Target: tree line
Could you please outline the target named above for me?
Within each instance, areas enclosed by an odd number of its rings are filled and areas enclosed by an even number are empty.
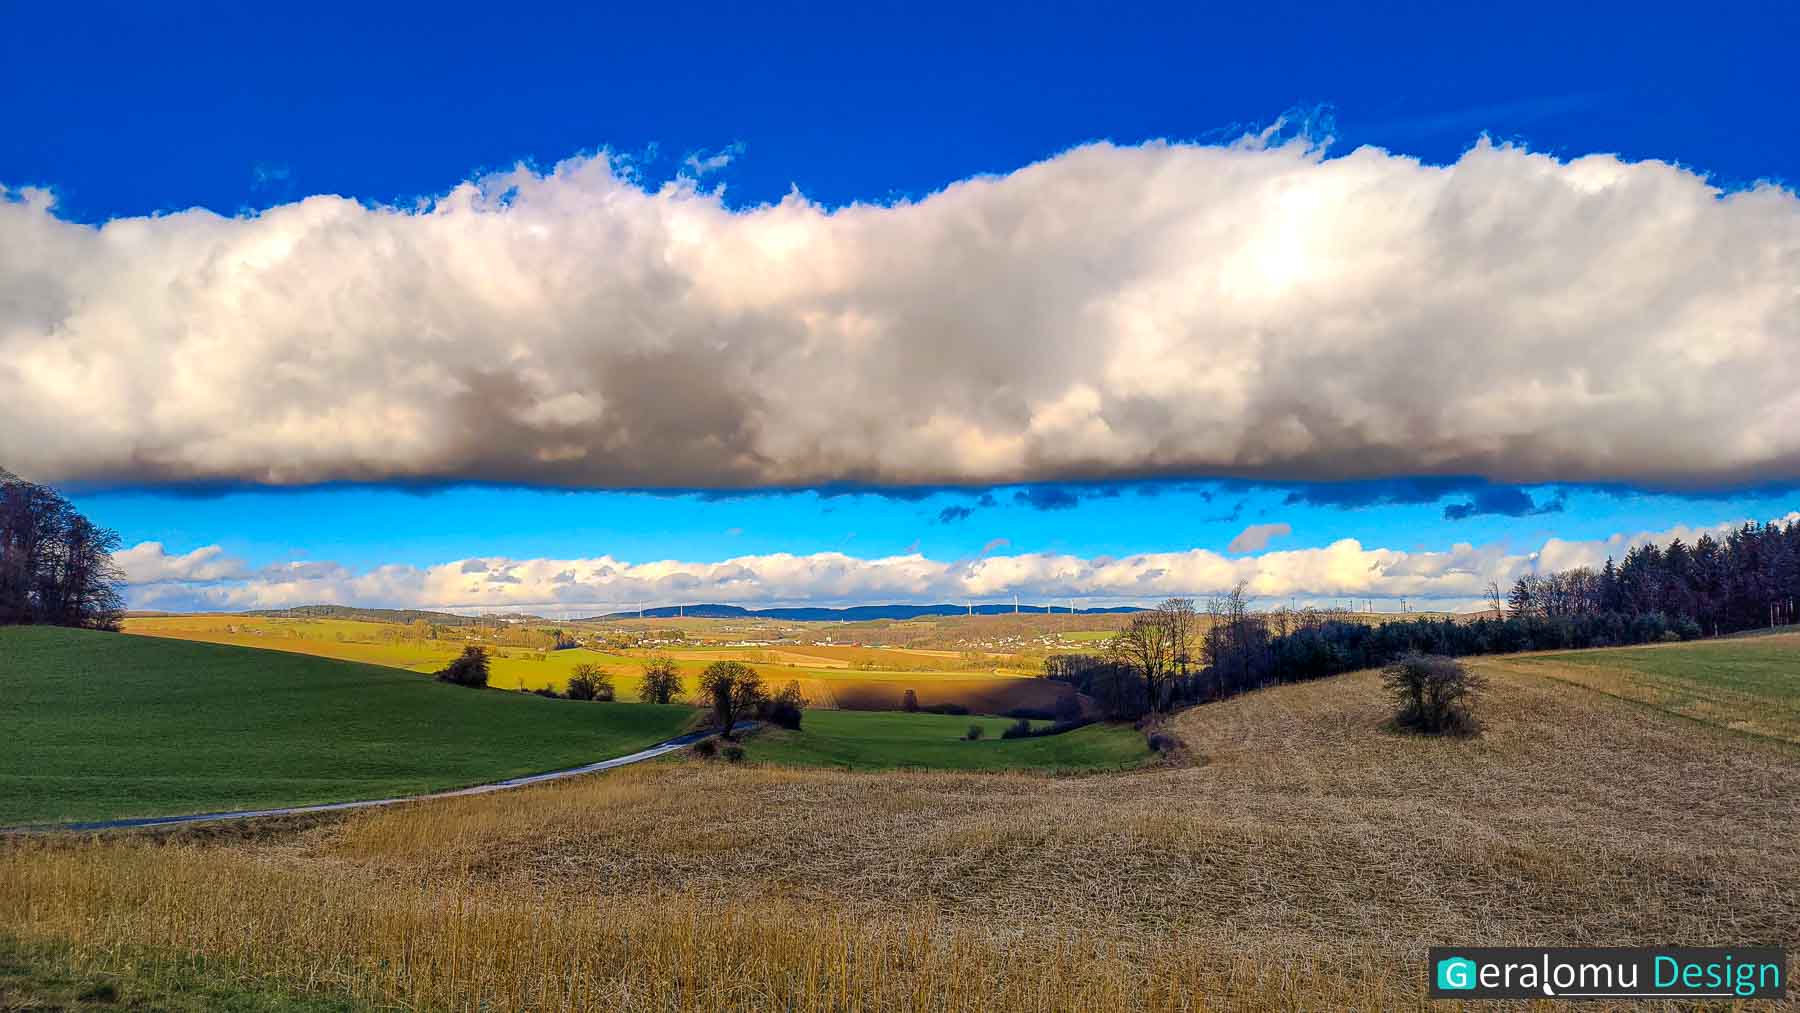
[[[0,468],[0,625],[41,624],[116,630],[124,608],[119,589],[123,578],[111,555],[121,546],[117,533],[94,525],[56,491],[21,479]]]
[[[1208,600],[1203,613],[1190,598],[1174,598],[1135,616],[1111,641],[1104,655],[1062,654],[1045,658],[1044,676],[1068,683],[1094,699],[1108,717],[1128,720],[1188,703],[1219,699],[1262,686],[1386,666],[1410,654],[1457,656],[1615,646],[1697,638],[1794,623],[1800,615],[1800,521],[1785,524],[1745,525],[1720,539],[1704,534],[1690,546],[1678,539],[1666,546],[1640,545],[1600,569],[1580,568],[1520,577],[1506,595],[1494,584],[1488,590],[1494,615],[1468,619],[1418,617],[1373,625],[1324,610],[1254,612],[1245,585]]]
[[[1800,596],[1800,520],[1784,524],[1745,524],[1720,539],[1704,533],[1690,545],[1679,538],[1664,547],[1651,544],[1631,548],[1616,565],[1610,557],[1602,569],[1581,568],[1519,578],[1502,602],[1498,587],[1489,586],[1490,605],[1513,618],[1528,616],[1546,617],[1661,614],[1695,622],[1704,634],[1714,636],[1747,629],[1792,623]]]

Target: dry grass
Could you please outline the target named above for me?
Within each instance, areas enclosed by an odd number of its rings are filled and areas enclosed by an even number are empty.
[[[1174,723],[1196,761],[1186,768],[1070,779],[1010,775],[850,774],[670,763],[524,792],[398,808],[266,837],[18,844],[0,853],[0,925],[28,937],[70,940],[83,959],[103,962],[121,944],[206,955],[217,971],[421,1008],[584,1009],[1385,1009],[1422,1006],[1424,947],[1438,943],[1603,944],[1792,942],[1800,917],[1800,852],[1792,846],[1800,802],[1800,752],[1669,718],[1604,696],[1497,668],[1483,737],[1445,743],[1389,734],[1377,681],[1367,674],[1267,691],[1185,713]]]

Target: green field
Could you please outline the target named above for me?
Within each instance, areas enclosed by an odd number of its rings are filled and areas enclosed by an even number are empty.
[[[1482,660],[1481,664],[1555,679],[1733,730],[1800,744],[1800,634],[1777,634],[1658,646],[1564,652]]]
[[[419,793],[578,765],[631,752],[679,733],[694,713],[691,707],[576,703],[507,692],[464,689],[387,668],[273,651],[54,628],[0,628],[0,824],[86,820],[329,802]]]
[[[839,711],[808,711],[799,732],[767,728],[748,738],[745,749],[749,761],[781,765],[820,766],[870,770],[908,767],[967,770],[1112,768],[1144,762],[1150,756],[1144,734],[1128,726],[1095,724],[1057,735],[1008,740],[999,737],[1011,720],[916,713]],[[970,742],[961,739],[973,723],[983,727],[984,738]]]

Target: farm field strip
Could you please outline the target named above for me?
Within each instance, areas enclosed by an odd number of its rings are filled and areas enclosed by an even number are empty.
[[[877,708],[896,707],[905,689],[914,688],[926,702],[955,702],[965,696],[977,700],[1018,698],[1027,702],[1055,697],[1025,683],[1038,683],[1028,675],[937,666],[939,656],[898,649],[846,648],[800,648],[776,652],[760,648],[677,648],[661,651],[637,649],[627,654],[581,648],[546,650],[490,643],[490,685],[502,689],[563,688],[578,663],[597,664],[608,671],[622,700],[635,700],[642,664],[657,652],[674,660],[690,692],[706,664],[719,660],[744,660],[775,687],[797,680],[811,707],[834,708],[846,697]],[[426,675],[442,668],[468,644],[465,640],[408,638],[408,627],[356,620],[294,619],[225,616],[131,617],[123,627],[128,634],[256,648],[386,666]],[[857,652],[894,662],[927,664],[923,669],[850,667]],[[779,653],[780,661],[768,661],[769,653]]]

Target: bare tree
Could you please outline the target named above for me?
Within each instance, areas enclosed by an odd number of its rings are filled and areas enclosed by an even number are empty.
[[[23,481],[0,468],[0,623],[37,623],[116,630],[123,605],[119,590],[123,577],[112,556],[120,544],[117,533],[94,525],[54,490]]]
[[[1174,633],[1169,615],[1159,609],[1136,614],[1114,637],[1110,646],[1111,653],[1116,660],[1137,670],[1143,678],[1145,689],[1145,706],[1147,710],[1155,710],[1165,706],[1166,687],[1174,657]]]
[[[663,655],[657,655],[644,662],[638,693],[641,702],[663,704],[680,702],[683,693],[683,689],[677,666],[673,660]]]
[[[1166,617],[1171,641],[1171,661],[1176,671],[1184,678],[1188,675],[1195,660],[1195,639],[1199,631],[1199,616],[1192,598],[1174,597],[1166,600],[1159,605],[1157,610]]]
[[[760,675],[749,666],[737,661],[719,661],[711,664],[702,672],[699,684],[700,691],[711,703],[720,735],[727,739],[733,739],[735,726],[739,719],[755,711],[766,700]]]

